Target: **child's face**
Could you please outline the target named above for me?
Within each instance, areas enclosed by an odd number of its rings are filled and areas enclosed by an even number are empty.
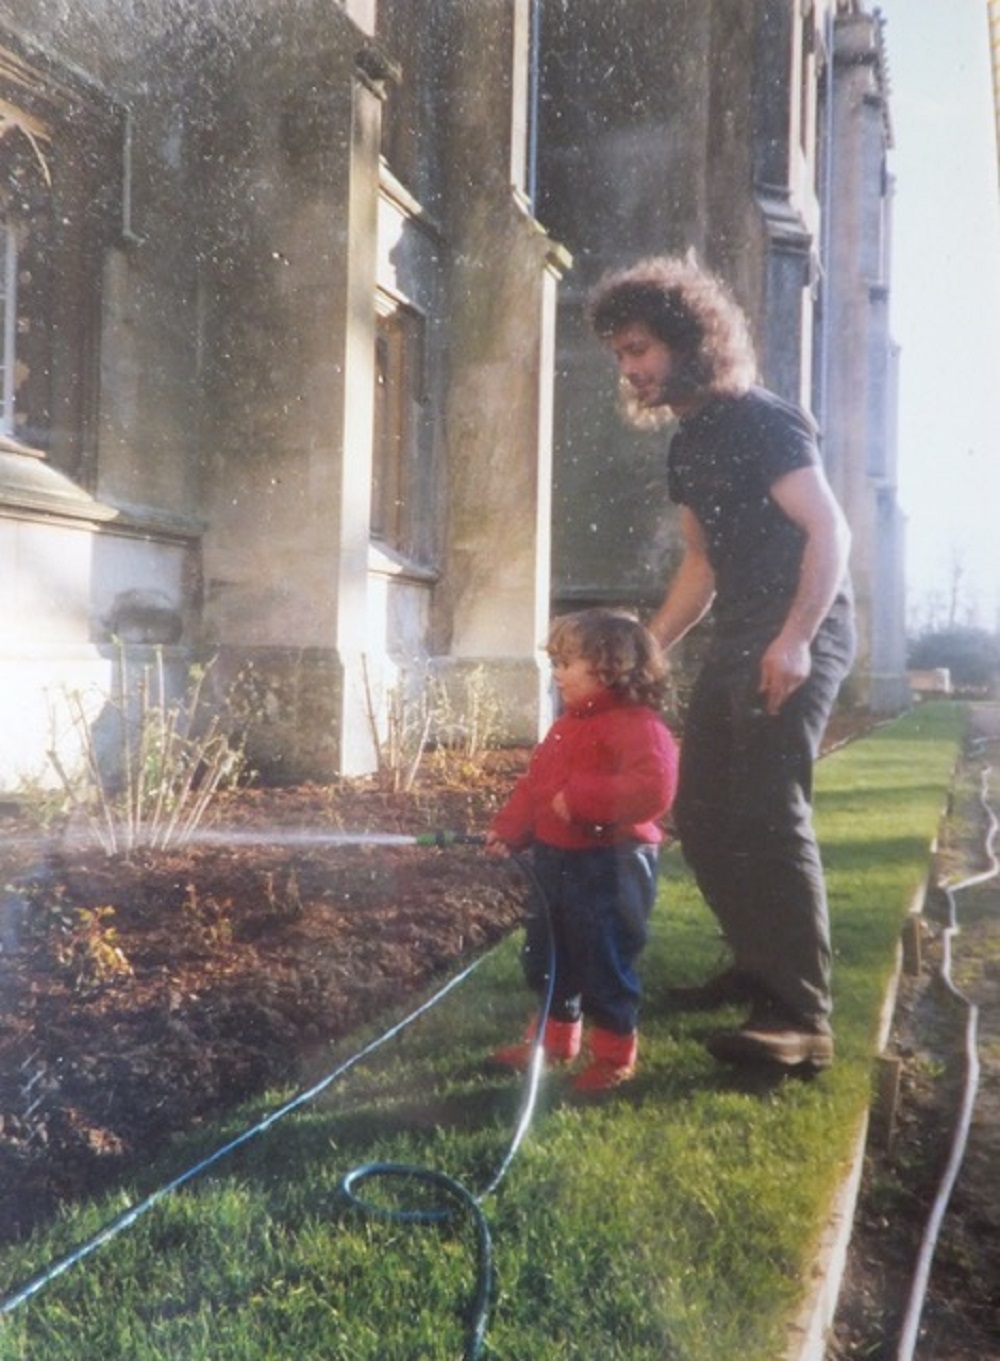
[[[552,657],[553,678],[565,705],[572,708],[579,708],[605,688],[599,679],[590,662],[579,653],[567,652]]]

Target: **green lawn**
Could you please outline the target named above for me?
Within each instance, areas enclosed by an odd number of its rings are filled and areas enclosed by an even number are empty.
[[[349,1072],[171,1194],[2,1318],[0,1361],[105,1361],[211,1357],[213,1361],[406,1361],[463,1356],[477,1277],[476,1226],[471,1213],[440,1224],[407,1224],[365,1214],[346,1203],[339,1185],[348,1170],[378,1159],[444,1171],[480,1200],[492,1236],[495,1282],[482,1356],[500,1361],[722,1361],[773,1361],[783,1353],[788,1322],[803,1297],[821,1223],[850,1157],[869,1091],[874,1038],[902,920],[924,875],[964,724],[961,708],[939,704],[922,708],[823,761],[818,769],[817,820],[828,872],[836,961],[837,1063],[819,1078],[767,1084],[716,1065],[702,1047],[707,1033],[740,1013],[669,1015],[661,1000],[668,985],[702,978],[716,963],[718,938],[675,850],[666,855],[653,939],[643,962],[646,991],[639,1076],[626,1089],[595,1105],[573,1097],[558,1075],[545,1075],[527,1132],[497,1190],[484,1196],[508,1152],[525,1098],[523,1084],[485,1068],[483,1055],[518,1032],[527,1010],[514,939],[493,953],[458,988]],[[174,1152],[119,1197],[68,1209],[56,1225],[0,1259],[0,1288],[7,1297],[137,1201],[260,1121],[294,1094],[278,1092]],[[431,1194],[423,1182],[407,1181],[396,1192],[371,1181],[363,1193],[425,1207]],[[330,1072],[373,1037],[365,1034],[330,1056]]]

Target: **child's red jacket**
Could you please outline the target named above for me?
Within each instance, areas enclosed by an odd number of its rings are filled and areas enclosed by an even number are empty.
[[[491,832],[515,850],[536,840],[563,849],[574,850],[631,840],[658,844],[665,835],[660,821],[670,809],[676,791],[678,758],[677,743],[657,713],[646,705],[622,702],[611,690],[604,690],[579,710],[568,710],[557,719],[534,752],[526,774],[519,779],[508,801],[491,822]],[[551,808],[557,792],[564,792],[572,821],[564,823]]]

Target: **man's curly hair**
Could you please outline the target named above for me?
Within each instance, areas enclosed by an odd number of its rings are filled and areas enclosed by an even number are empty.
[[[551,624],[545,649],[553,660],[582,656],[592,667],[601,684],[611,690],[622,700],[659,709],[665,697],[668,681],[667,665],[657,640],[634,615],[626,611],[604,607],[595,607],[555,617]]]
[[[746,316],[722,280],[701,268],[691,254],[685,257],[660,256],[644,259],[627,269],[608,271],[591,293],[589,315],[593,329],[602,340],[609,340],[621,327],[640,322],[677,354],[679,372],[692,396],[741,395],[757,380],[757,361]],[[633,418],[633,410],[623,392],[626,414]]]

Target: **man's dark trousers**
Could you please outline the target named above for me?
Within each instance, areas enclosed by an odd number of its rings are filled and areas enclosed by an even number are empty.
[[[812,643],[812,673],[775,716],[767,716],[758,690],[761,654],[772,638],[717,638],[694,687],[683,728],[679,788],[674,815],[684,854],[734,956],[734,963],[788,1021],[823,1031],[829,1029],[831,952],[825,880],[812,822],[812,770],[837,693],[854,657],[854,627],[849,617],[829,617]]]

